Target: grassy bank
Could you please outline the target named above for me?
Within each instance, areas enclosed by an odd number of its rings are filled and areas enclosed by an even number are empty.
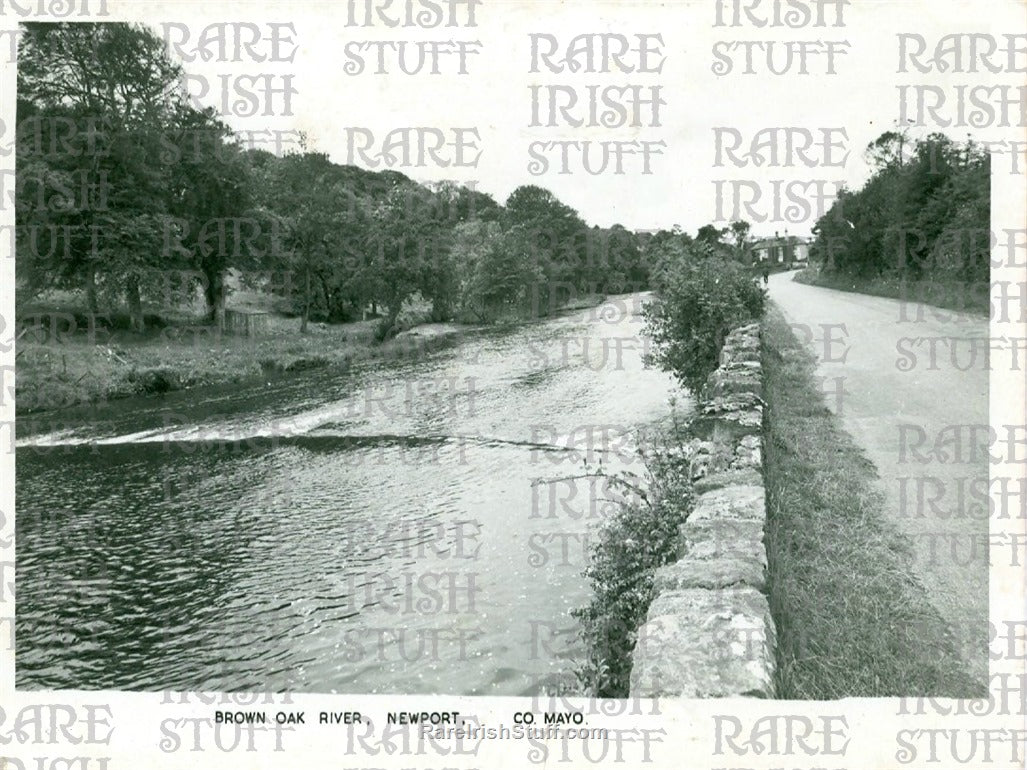
[[[91,333],[89,316],[79,297],[59,293],[18,310],[19,336],[16,345],[16,395],[19,415],[76,405],[94,404],[131,396],[154,395],[208,385],[226,385],[324,367],[345,368],[361,360],[410,356],[446,344],[437,328],[424,335],[408,335],[382,343],[375,340],[376,320],[339,324],[310,323],[306,333],[300,333],[301,319],[279,311],[273,297],[239,290],[230,308],[267,311],[265,330],[253,337],[217,333],[194,307],[154,308],[147,315],[147,331],[131,332],[126,314],[106,313]]]
[[[836,272],[820,270],[815,266],[810,266],[798,272],[793,279],[798,282],[843,291],[865,294],[913,302],[920,302],[939,308],[986,316],[990,311],[990,285],[953,281],[907,280],[894,277],[860,278]]]
[[[302,335],[280,323],[265,336],[253,338],[218,335],[197,326],[169,324],[142,334],[106,329],[91,339],[87,331],[65,334],[54,340],[31,332],[17,342],[17,400],[19,414],[138,395],[157,394],[205,385],[236,383],[263,376],[335,364],[344,366],[372,353],[371,329],[324,329]]]
[[[927,695],[957,697],[981,696],[983,689],[966,675],[944,623],[911,572],[912,554],[908,543],[884,520],[882,496],[875,486],[876,471],[829,410],[813,377],[815,362],[791,332],[781,313],[771,304],[764,323],[763,367],[769,415],[764,457],[768,508],[767,538],[770,604],[778,629],[778,693],[785,699],[829,699],[853,696]]]
[[[146,314],[147,332],[130,332],[127,314],[107,313],[93,334],[81,296],[62,292],[18,311],[21,333],[16,343],[16,396],[19,415],[85,404],[95,404],[132,396],[155,395],[209,385],[227,385],[325,367],[347,368],[357,362],[369,360],[409,359],[449,344],[464,331],[479,328],[473,325],[427,323],[430,306],[412,308],[401,317],[403,333],[381,342],[376,334],[378,319],[338,324],[311,323],[306,333],[300,333],[301,319],[281,311],[275,297],[240,290],[232,295],[231,309],[267,311],[267,328],[257,337],[215,333],[195,308],[153,308]],[[560,308],[558,314],[599,305],[606,297],[590,294]]]

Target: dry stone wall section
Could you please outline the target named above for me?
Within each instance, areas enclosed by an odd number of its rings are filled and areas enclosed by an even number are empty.
[[[701,698],[744,696],[774,698],[775,630],[766,594],[767,555],[764,540],[766,517],[765,489],[762,472],[764,403],[762,397],[759,324],[751,324],[733,330],[725,340],[718,367],[709,378],[706,399],[698,405],[697,426],[709,439],[695,441],[693,467],[695,506],[678,533],[678,560],[659,569],[655,576],[656,597],[650,606],[646,622],[639,630],[632,661],[631,696]]]

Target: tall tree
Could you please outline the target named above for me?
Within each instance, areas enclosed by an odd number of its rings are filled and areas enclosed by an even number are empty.
[[[742,220],[738,220],[731,223],[729,229],[734,242],[735,256],[741,261],[745,261],[746,256],[748,239],[751,227],[749,222]]]
[[[49,179],[49,171],[82,175],[84,185],[105,188],[102,204],[97,194],[80,201],[73,219],[79,233],[90,232],[90,253],[84,254],[81,248],[65,251],[65,265],[47,264],[29,274],[81,278],[84,285],[93,288],[100,272],[111,289],[120,290],[127,299],[134,328],[143,329],[141,289],[154,267],[161,267],[161,243],[169,212],[160,190],[164,172],[160,158],[161,134],[183,100],[180,68],[168,58],[162,41],[142,25],[119,23],[27,23],[19,43],[18,87],[22,105],[51,130],[61,122],[70,122],[76,136],[89,136],[90,150],[84,153],[60,144],[43,147],[41,152],[19,152],[19,162],[37,181]],[[95,304],[95,291],[89,291],[90,303]]]
[[[505,231],[497,221],[470,220],[457,226],[452,251],[454,262],[460,276],[460,306],[463,312],[485,323],[494,321],[506,311],[517,313],[529,308],[534,296],[533,292],[542,280],[541,269],[530,258],[529,234],[523,225],[516,225]]]
[[[449,293],[453,285],[450,275],[451,263],[447,258],[452,230],[433,201],[429,190],[407,179],[395,185],[374,205],[371,249],[373,296],[386,308],[386,318],[381,328],[382,336],[395,333],[397,319],[404,303],[418,292],[440,305],[445,304],[439,293]]]
[[[269,241],[262,229],[268,222],[256,214],[251,167],[245,155],[232,140],[231,132],[212,110],[198,110],[183,104],[177,111],[167,133],[165,155],[170,170],[166,181],[170,214],[174,217],[175,238],[169,239],[190,268],[201,277],[208,317],[212,322],[222,317],[227,297],[226,275],[229,268],[255,267],[266,252]]]
[[[813,230],[816,237],[809,255],[826,270],[866,279],[884,275],[905,280],[954,280],[984,283],[989,280],[988,229],[990,209],[989,158],[974,142],[958,143],[939,133],[913,139],[903,131],[887,131],[868,146],[865,157],[875,171],[859,191],[842,190],[829,211],[818,220]]]
[[[352,253],[346,237],[351,236],[353,211],[349,204],[348,190],[332,172],[332,166],[325,155],[311,152],[287,155],[269,164],[263,186],[266,197],[265,210],[279,233],[277,255],[279,264],[295,276],[301,299],[301,332],[306,332],[318,291],[319,276],[323,276],[333,267],[352,266],[347,257]]]
[[[562,202],[550,191],[534,185],[527,185],[516,188],[506,200],[504,220],[508,230],[518,225],[524,229],[533,258],[545,280],[549,306],[553,307],[578,290],[582,290],[587,282],[587,250],[588,228],[575,210]]]

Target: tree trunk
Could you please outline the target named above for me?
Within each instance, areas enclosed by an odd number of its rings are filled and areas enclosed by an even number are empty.
[[[402,301],[399,301],[392,304],[388,307],[387,322],[386,328],[387,332],[386,337],[394,336],[396,332],[396,325],[398,317],[402,308]]]
[[[206,281],[204,292],[207,308],[208,321],[217,327],[219,332],[223,332],[226,300],[227,293],[223,274],[218,270],[205,273]]]
[[[300,333],[307,333],[311,300],[311,273],[308,268],[305,272],[304,306],[301,324]]]
[[[94,268],[91,266],[86,269],[86,296],[89,312],[95,316],[98,312],[98,302]]]
[[[322,290],[324,296],[327,315],[329,321],[334,321],[337,317],[338,310],[335,306],[335,301],[327,280],[323,273],[318,273],[318,277]]]
[[[448,300],[437,297],[432,300],[431,320],[434,322],[445,322],[451,320],[453,316],[452,309]]]
[[[145,331],[145,321],[142,308],[140,290],[138,279],[136,276],[132,276],[128,279],[127,288],[127,295],[130,317],[130,325],[133,330],[141,333]]]

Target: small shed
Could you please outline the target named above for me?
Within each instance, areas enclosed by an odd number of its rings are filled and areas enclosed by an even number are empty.
[[[243,336],[252,337],[263,336],[267,334],[269,323],[269,313],[265,311],[226,309],[224,313],[224,328],[226,333]]]

